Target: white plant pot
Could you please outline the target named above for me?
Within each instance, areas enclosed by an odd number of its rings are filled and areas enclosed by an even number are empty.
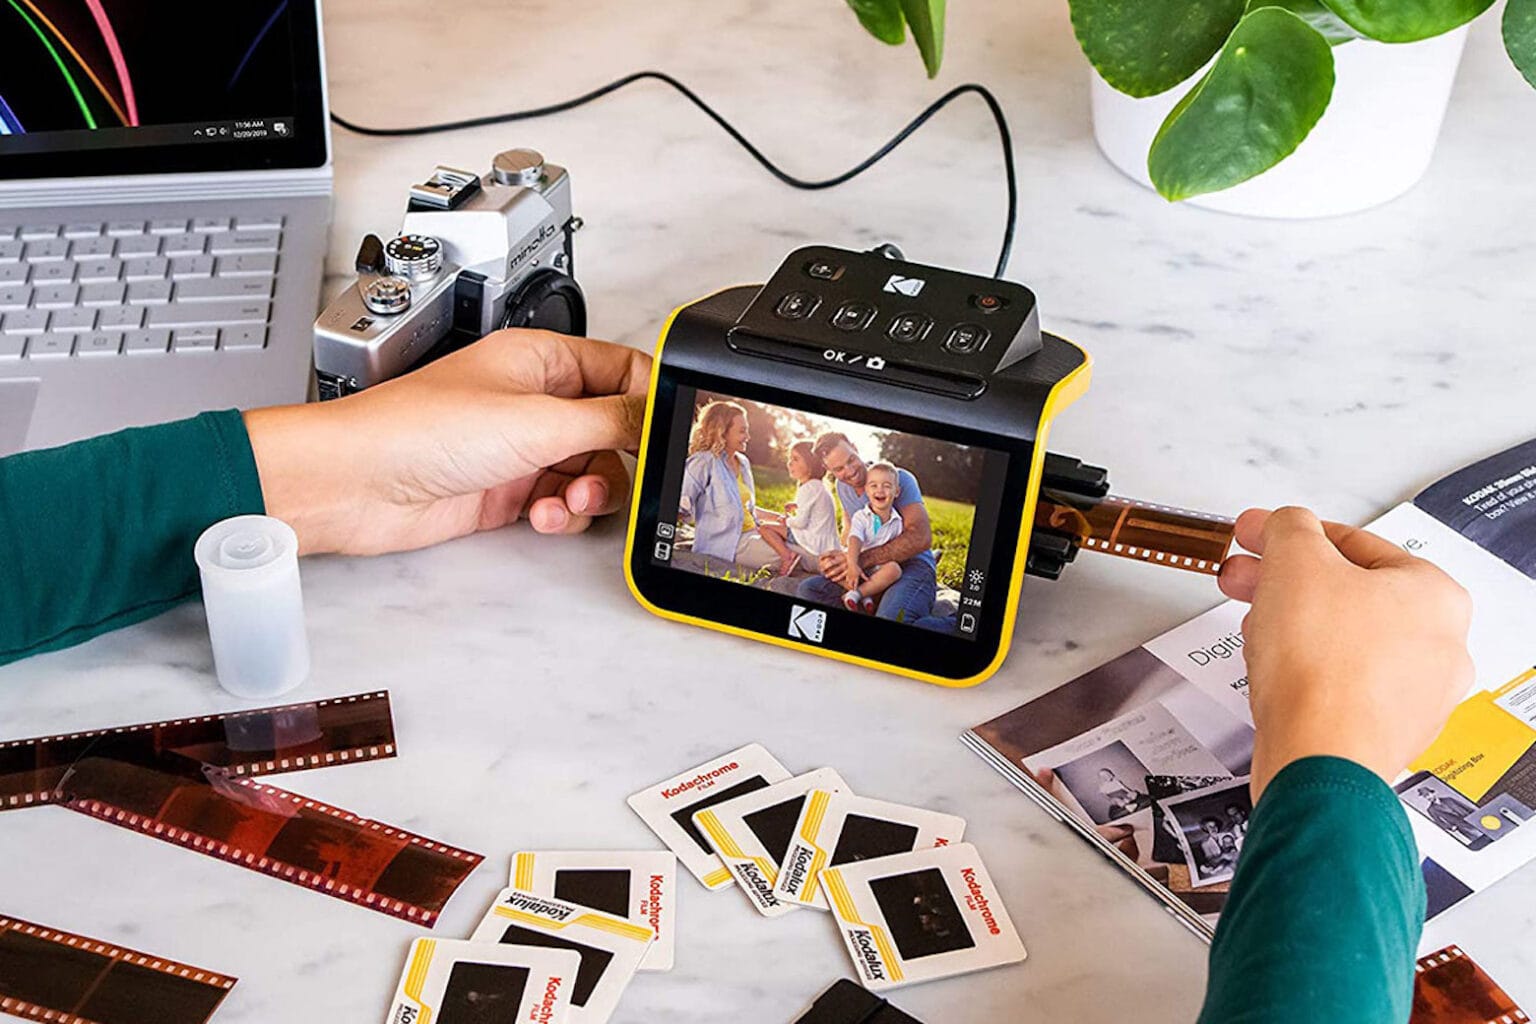
[[[1318,124],[1292,155],[1265,173],[1229,189],[1188,199],[1187,203],[1224,212],[1275,218],[1325,217],[1358,211],[1384,203],[1406,192],[1423,176],[1430,163],[1466,39],[1467,27],[1413,44],[1386,44],[1357,39],[1333,48],[1337,77],[1330,104]],[[1146,163],[1150,145],[1167,114],[1200,76],[1155,97],[1132,98],[1110,87],[1097,73],[1091,73],[1091,104],[1095,136],[1100,149],[1119,170],[1151,189]]]

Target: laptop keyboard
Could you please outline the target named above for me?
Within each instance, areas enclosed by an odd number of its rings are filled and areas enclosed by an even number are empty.
[[[85,223],[0,225],[0,360],[87,358],[114,356],[145,357],[265,348],[284,223],[279,215]]]

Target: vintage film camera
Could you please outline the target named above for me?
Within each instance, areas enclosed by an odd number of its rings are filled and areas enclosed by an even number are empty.
[[[339,296],[316,319],[314,356],[320,398],[335,398],[369,387],[503,327],[530,327],[584,335],[586,328],[585,299],[574,277],[572,236],[581,224],[572,214],[570,178],[567,169],[548,163],[534,150],[514,149],[498,154],[484,177],[440,165],[426,182],[413,186],[399,235],[385,243],[372,234],[364,239],[355,262],[359,279]]]
[[[1106,471],[1044,449],[1052,419],[1087,389],[1092,361],[1078,346],[1040,330],[1035,294],[1021,285],[902,261],[883,251],[861,253],[814,245],[792,253],[766,285],[728,288],[675,310],[660,334],[626,548],[626,581],[641,604],[661,616],[951,686],[974,685],[995,672],[1009,649],[1024,573],[1054,579],[1082,548],[1209,573],[1217,572],[1231,540],[1231,521],[1110,497]],[[837,569],[851,521],[861,521],[866,551],[886,542],[900,576],[849,587]],[[898,491],[893,502],[859,511],[878,496],[877,474]]]

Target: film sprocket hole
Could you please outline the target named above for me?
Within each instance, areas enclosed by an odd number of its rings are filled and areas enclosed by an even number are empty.
[[[765,286],[729,288],[678,309],[662,332],[654,371],[626,557],[626,576],[637,599],[656,614],[949,685],[974,685],[996,670],[1008,648],[1041,485],[1048,475],[1044,439],[1052,418],[1086,389],[1091,362],[1081,348],[1040,330],[1035,295],[1021,285],[864,253],[813,245],[792,253]],[[1104,493],[1103,471],[1051,456],[1058,484],[1090,501]],[[1076,553],[1069,542],[1031,568],[1049,576]]]
[[[399,234],[386,243],[371,234],[362,241],[356,260],[357,278],[320,314],[315,324],[315,362],[320,398],[335,398],[377,384],[503,327],[531,327],[578,335],[586,333],[586,300],[574,276],[573,235],[581,223],[572,215],[570,174],[530,149],[514,149],[497,154],[485,176],[439,166],[427,181],[413,186]]]

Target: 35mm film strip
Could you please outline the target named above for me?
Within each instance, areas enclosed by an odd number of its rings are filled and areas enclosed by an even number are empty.
[[[386,692],[330,700],[11,742],[0,746],[0,799],[6,809],[56,805],[264,874],[429,927],[453,893],[483,857],[253,780],[253,776],[395,756],[394,729]]]
[[[1235,530],[1234,520],[1198,512],[1109,495],[1094,502],[1078,501],[1044,491],[1038,501],[1034,526],[1068,536],[1084,549],[1208,575],[1217,575],[1230,550]]]
[[[332,699],[88,731],[0,742],[0,811],[53,802],[66,771],[89,752],[107,747],[137,759],[176,753],[206,765],[224,767],[237,776],[254,776],[395,756],[395,738],[388,692],[381,691]]]
[[[205,1024],[237,981],[233,977],[18,919],[0,916],[0,1012],[51,1024],[140,1024],[152,1020],[159,1024]]]
[[[1529,1024],[1530,1018],[1497,983],[1460,948],[1453,944],[1419,959],[1416,964],[1416,980],[1410,1024]]]

